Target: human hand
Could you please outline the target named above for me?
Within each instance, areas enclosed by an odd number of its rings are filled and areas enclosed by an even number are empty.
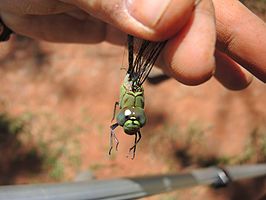
[[[160,1],[151,0],[150,5],[148,0],[132,0],[127,2],[120,0],[107,1],[101,0],[18,0],[1,0],[0,13],[3,20],[15,32],[38,39],[60,42],[71,42],[96,43],[104,40],[115,43],[124,43],[123,31],[139,37],[151,40],[160,40],[169,39],[162,56],[162,68],[169,74],[181,82],[190,85],[197,85],[207,80],[213,75],[225,86],[231,89],[241,89],[247,87],[253,78],[244,68],[263,81],[266,82],[266,28],[265,23],[250,12],[239,2],[235,0],[202,0],[195,6],[194,0],[162,0],[157,7],[155,3]],[[214,13],[214,7],[216,12],[216,21]],[[217,35],[217,46],[216,43],[216,33]]]

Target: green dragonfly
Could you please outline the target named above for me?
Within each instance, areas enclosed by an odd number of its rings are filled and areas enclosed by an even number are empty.
[[[140,129],[144,126],[146,122],[146,118],[144,110],[144,91],[143,84],[147,78],[159,55],[166,43],[166,41],[162,42],[153,42],[145,40],[137,40],[132,36],[128,34],[128,69],[125,77],[123,83],[120,88],[120,97],[119,102],[115,102],[113,117],[112,122],[116,117],[116,122],[111,127],[110,141],[110,145],[109,156],[113,148],[113,141],[117,142],[116,143],[116,151],[119,143],[114,130],[119,126],[123,127],[124,132],[129,135],[135,135],[134,145],[128,150],[130,154],[132,150],[132,159],[134,159],[137,145],[141,138],[141,134]],[[116,111],[118,105],[119,107],[119,111],[116,116]],[[133,53],[136,52],[136,55]]]

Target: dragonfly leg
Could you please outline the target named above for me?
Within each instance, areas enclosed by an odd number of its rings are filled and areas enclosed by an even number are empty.
[[[141,133],[142,132],[138,131],[138,137],[139,137],[136,143],[138,143],[141,139],[142,135],[141,137]]]
[[[114,106],[113,115],[111,122],[115,119],[116,111],[117,107],[119,104],[119,102],[115,102]]]
[[[113,138],[115,140],[116,144],[116,149],[117,151],[119,142],[117,138],[114,130],[118,127],[118,123],[116,123],[112,125],[111,125],[110,129],[111,127],[110,140],[110,144],[109,155],[111,155],[111,152],[113,148]]]
[[[133,146],[129,149],[129,154],[133,149],[132,158],[131,159],[133,160],[135,156],[136,149],[137,145],[141,138],[141,133],[139,130],[135,135],[135,141]]]

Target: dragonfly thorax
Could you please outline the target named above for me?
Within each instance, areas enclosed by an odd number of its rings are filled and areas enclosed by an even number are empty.
[[[141,128],[145,125],[146,121],[146,117],[143,109],[138,107],[129,107],[131,108],[127,108],[121,109],[116,118],[117,118],[117,123],[121,126],[123,127],[125,133],[131,135],[132,135],[138,132],[140,128]]]

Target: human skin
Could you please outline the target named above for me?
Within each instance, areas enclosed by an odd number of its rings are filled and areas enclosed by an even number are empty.
[[[182,83],[189,85],[197,85],[203,83],[213,76],[226,87],[233,90],[238,90],[246,88],[252,80],[253,75],[262,81],[266,81],[266,24],[256,16],[237,0],[201,0],[196,3],[192,0],[76,0],[0,0],[0,15],[2,19],[14,32],[37,39],[58,42],[95,43],[106,41],[116,44],[124,44],[125,38],[125,32],[145,39],[157,41],[168,39],[168,43],[164,49],[159,63],[165,72]]]

